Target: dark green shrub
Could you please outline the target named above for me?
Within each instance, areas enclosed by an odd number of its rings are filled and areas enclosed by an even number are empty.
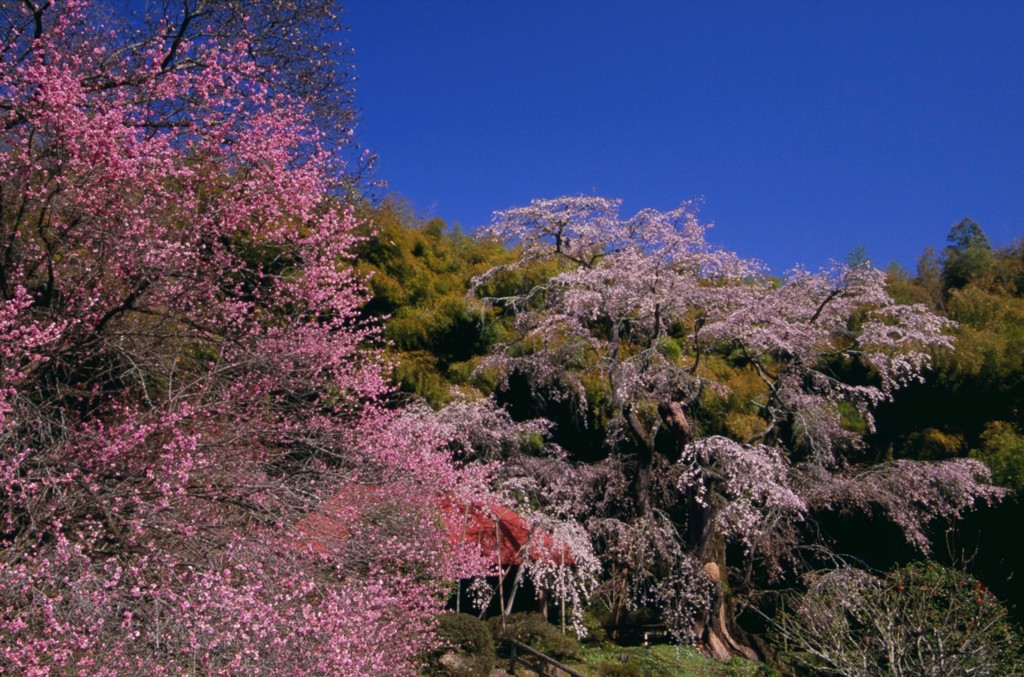
[[[500,616],[492,618],[488,621],[495,640],[501,642],[510,639],[516,639],[553,658],[560,659],[577,657],[581,651],[581,646],[575,637],[569,634],[562,634],[560,629],[548,622],[544,616],[538,613],[516,613],[504,617],[504,624]]]
[[[872,677],[876,675],[988,675],[1001,677],[1024,674],[1021,643],[1004,607],[981,583],[962,571],[929,562],[907,565],[880,578],[856,569],[842,569],[812,578],[808,591],[798,598],[774,620],[773,636],[785,657],[795,666],[821,674]]]
[[[608,639],[608,634],[605,626],[610,623],[610,614],[606,613],[595,612],[595,610],[589,608],[583,611],[583,624],[587,634],[582,641],[588,645],[599,645],[605,643]]]
[[[430,656],[427,671],[427,675],[451,677],[477,677],[488,674],[493,670],[496,659],[494,642],[486,624],[474,616],[460,613],[446,613],[439,616],[436,631],[441,644]]]

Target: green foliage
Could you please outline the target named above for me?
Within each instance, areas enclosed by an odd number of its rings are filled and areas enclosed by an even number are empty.
[[[992,260],[992,248],[987,238],[979,225],[969,218],[966,218],[952,227],[947,238],[950,244],[944,251],[942,281],[944,290],[958,289],[988,273]]]
[[[863,243],[859,243],[849,250],[844,258],[845,263],[852,267],[863,266],[867,266],[871,265],[870,259],[867,248]]]
[[[980,439],[982,447],[971,451],[971,456],[983,461],[992,471],[994,482],[1020,493],[1024,490],[1024,432],[1019,425],[1004,421],[992,421],[986,425]]]
[[[365,240],[358,248],[357,269],[368,277],[373,299],[366,306],[367,314],[386,319],[384,335],[390,344],[390,357],[396,365],[394,376],[404,391],[414,393],[436,406],[447,403],[452,387],[466,383],[472,370],[469,364],[475,357],[485,353],[500,335],[500,327],[480,304],[466,297],[470,278],[509,259],[511,254],[498,244],[469,238],[456,229],[449,230],[441,219],[418,220],[408,207],[394,198],[375,208],[366,208],[361,216],[365,223]]]
[[[663,336],[658,339],[656,347],[659,353],[661,353],[665,358],[674,363],[678,363],[683,355],[683,350],[678,341],[670,336]]]
[[[947,240],[950,244],[949,249],[958,253],[962,253],[974,248],[991,250],[991,246],[987,238],[979,225],[968,217],[963,219],[952,227],[947,236]]]
[[[876,415],[877,433],[869,440],[876,458],[895,457],[935,460],[969,455],[984,462],[992,470],[994,481],[1019,493],[1024,486],[1024,354],[1024,242],[993,249],[978,224],[961,222],[950,232],[950,246],[939,255],[929,248],[919,260],[916,278],[910,279],[890,270],[890,288],[905,298],[917,298],[956,321],[956,350],[936,355],[934,374],[924,383],[909,388],[897,402],[880,407]],[[1002,507],[981,510],[959,534],[958,550],[970,552],[978,572],[1006,598],[1018,621],[1024,617],[1024,589],[1019,570],[1019,548],[1014,539],[1005,536],[1019,525],[1024,505],[1017,501],[1006,501]],[[857,554],[874,559],[869,546]],[[875,564],[891,563],[893,559],[882,559]]]
[[[865,434],[869,432],[867,422],[859,410],[853,404],[846,402],[840,402],[837,406],[843,428],[861,434]]]
[[[495,640],[501,642],[511,639],[516,639],[553,658],[561,660],[578,656],[581,651],[581,645],[572,634],[564,634],[555,626],[548,622],[542,614],[534,612],[492,617],[488,622]]]
[[[583,638],[583,642],[588,645],[598,645],[608,641],[608,635],[606,627],[612,624],[612,615],[610,610],[604,604],[593,604],[583,611],[583,623],[587,635]]]
[[[926,428],[918,432],[913,433],[908,437],[907,449],[914,458],[924,460],[940,460],[957,457],[965,447],[965,441],[963,435],[951,433],[937,428]]]
[[[754,414],[738,411],[730,411],[726,416],[724,422],[725,430],[730,438],[745,442],[755,439],[757,435],[763,431],[765,427],[764,419]]]
[[[916,284],[923,292],[928,301],[928,305],[933,309],[943,309],[943,300],[942,267],[934,248],[926,247],[924,252],[918,259]]]
[[[982,379],[990,383],[997,382],[1019,383],[1024,375],[1024,297],[973,284],[951,293],[948,302],[948,315],[959,323],[958,350],[943,361],[943,366],[947,376],[955,376],[961,379],[972,378]]]
[[[392,375],[405,391],[414,393],[433,405],[443,404],[448,401],[452,384],[441,373],[437,357],[427,351],[408,351],[390,356],[395,362]]]
[[[441,644],[429,658],[427,674],[432,676],[459,677],[476,677],[489,674],[494,668],[496,657],[494,642],[486,623],[471,615],[451,612],[439,616],[436,631]],[[454,653],[458,655],[456,659],[441,660],[444,655]]]
[[[504,269],[493,275],[478,288],[477,292],[480,297],[503,299],[523,295],[532,290],[541,287],[544,282],[567,269],[567,266],[557,261],[540,261],[510,269]],[[513,250],[505,250],[509,260],[513,259],[517,253]],[[538,296],[534,299],[536,306],[540,305],[542,298]]]
[[[1018,421],[1024,413],[1024,247],[1020,244],[994,251],[976,223],[964,221],[954,227],[941,263],[934,255],[923,255],[914,281],[890,273],[890,286],[905,296],[922,295],[942,307],[949,318],[956,321],[956,350],[936,355],[936,375],[925,385],[909,389],[900,402],[880,409],[875,444],[893,450],[894,455],[922,459],[934,459],[965,455],[968,450],[996,471],[998,481],[1017,487],[1019,472],[1013,469],[1024,465],[1024,455],[1004,427],[989,428],[997,421]],[[937,292],[939,280],[957,280]]]
[[[919,265],[918,278],[912,278],[906,269],[894,262],[886,269],[887,281],[887,290],[892,297],[900,303],[909,304],[921,303],[930,307],[934,310],[941,306],[941,286],[938,282],[939,276],[936,263],[935,282],[934,289],[938,290],[934,296],[930,293],[928,285],[923,281],[921,265],[926,266],[932,265],[932,261],[923,256]]]
[[[703,366],[699,375],[720,386],[703,389],[700,404],[695,413],[699,433],[703,436],[715,434],[722,435],[744,442],[752,440],[765,430],[765,422],[758,412],[757,402],[763,402],[768,392],[767,386],[752,366],[745,364],[741,358],[731,355],[709,355],[702,362]]]

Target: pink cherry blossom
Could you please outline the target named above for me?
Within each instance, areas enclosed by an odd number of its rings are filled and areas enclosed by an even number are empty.
[[[587,525],[609,580],[603,592],[617,605],[656,605],[677,636],[702,642],[717,656],[754,654],[730,633],[730,611],[757,571],[769,579],[800,563],[795,556],[814,530],[805,528],[816,510],[869,510],[891,518],[917,548],[928,550],[927,524],[935,517],[956,518],[978,502],[1000,497],[980,465],[963,460],[931,465],[907,462],[860,467],[862,434],[873,429],[872,409],[927,372],[935,351],[953,349],[950,324],[923,306],[898,304],[886,291],[885,274],[868,266],[835,265],[817,274],[798,268],[779,280],[765,275],[762,266],[711,245],[690,204],[666,213],[647,209],[626,220],[618,216],[620,201],[593,197],[564,197],[499,212],[485,234],[519,247],[519,259],[477,277],[474,290],[507,315],[515,331],[479,368],[499,373],[499,390],[525,381],[536,400],[570,405],[578,421],[604,421],[606,461],[585,470],[571,464],[571,454],[529,461],[541,483],[533,495],[558,497],[547,506]],[[740,406],[746,423],[730,436],[701,433],[694,423],[708,395],[727,398],[731,392],[719,374],[723,364],[758,385]],[[537,285],[499,297],[483,296],[502,275],[543,262],[554,272]],[[739,561],[727,561],[727,552],[740,552]],[[500,472],[514,475],[515,461]]]
[[[267,26],[292,26],[272,3],[252,5],[245,18],[217,5],[149,27],[102,24],[103,7],[85,0],[17,4],[2,11],[10,31],[0,35],[0,525],[0,664],[18,674],[276,674],[413,675],[452,580],[486,571],[479,558],[437,536],[442,498],[486,496],[487,468],[454,466],[444,429],[390,409],[391,390],[378,352],[379,327],[360,318],[367,291],[349,263],[356,238],[352,209],[335,195],[346,170],[328,144],[314,92],[283,79],[287,68],[314,67],[281,60]],[[385,489],[386,498],[343,517],[353,538],[337,544],[298,527],[332,506],[329,499],[370,483]],[[207,22],[216,15],[233,28]]]

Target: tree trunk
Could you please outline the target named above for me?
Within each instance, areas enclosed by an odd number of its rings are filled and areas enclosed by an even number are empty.
[[[735,624],[736,611],[728,580],[728,568],[726,560],[726,547],[724,537],[714,529],[716,508],[713,504],[706,507],[697,505],[700,510],[691,510],[691,514],[701,520],[698,524],[690,524],[689,535],[697,541],[692,546],[699,559],[704,565],[704,571],[714,586],[714,595],[706,618],[695,623],[694,634],[714,658],[722,660],[732,657],[740,657],[757,662],[763,658],[759,651],[752,647],[747,634]]]
[[[649,514],[652,509],[651,488],[653,477],[653,466],[651,457],[647,456],[641,456],[638,462],[634,483],[634,494],[636,498],[637,511],[639,515],[643,516]]]
[[[746,635],[735,623],[735,610],[728,584],[725,539],[715,531],[715,517],[721,506],[716,505],[713,487],[709,483],[704,494],[707,500],[700,502],[695,488],[687,490],[684,497],[686,508],[686,528],[682,535],[687,551],[694,554],[704,565],[704,571],[715,585],[715,594],[705,617],[696,621],[692,632],[712,656],[718,659],[741,657],[756,661],[760,659],[760,653],[751,647]],[[632,410],[626,410],[627,420],[641,445],[634,482],[637,510],[641,516],[650,514],[655,502],[655,488],[659,474],[667,471],[671,461],[655,451],[654,433],[645,434],[638,418]],[[664,429],[673,434],[680,457],[687,444],[693,439],[692,428],[681,403],[666,401],[657,405]],[[705,483],[714,481],[705,477]]]
[[[713,547],[713,557],[704,559],[705,571],[715,586],[715,593],[711,606],[708,620],[704,627],[702,640],[713,657],[721,659],[737,656],[757,662],[762,657],[746,641],[746,634],[735,625],[735,608],[728,582],[728,570],[726,566],[724,542]],[[714,541],[721,540],[715,537]]]

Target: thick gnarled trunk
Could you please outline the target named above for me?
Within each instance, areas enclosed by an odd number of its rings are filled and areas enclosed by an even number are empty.
[[[704,563],[703,569],[714,587],[714,593],[706,618],[696,621],[693,632],[708,653],[716,659],[726,659],[732,657],[741,657],[756,661],[761,659],[760,653],[749,645],[747,634],[735,625],[735,607],[728,581],[728,572],[724,539],[720,535],[712,533],[712,523],[708,521],[703,548],[698,551],[700,561]]]
[[[703,570],[713,585],[714,593],[706,615],[696,620],[692,632],[708,653],[717,659],[736,657],[759,660],[761,654],[751,647],[746,634],[735,623],[736,614],[728,579],[728,570],[725,538],[716,528],[716,516],[722,505],[712,486],[705,485],[702,492],[695,486],[684,491],[686,528],[683,535],[686,548],[703,564]],[[680,452],[692,439],[691,427],[679,403],[659,404],[659,411],[666,426],[675,436]],[[712,483],[711,479],[701,477],[698,481]]]

